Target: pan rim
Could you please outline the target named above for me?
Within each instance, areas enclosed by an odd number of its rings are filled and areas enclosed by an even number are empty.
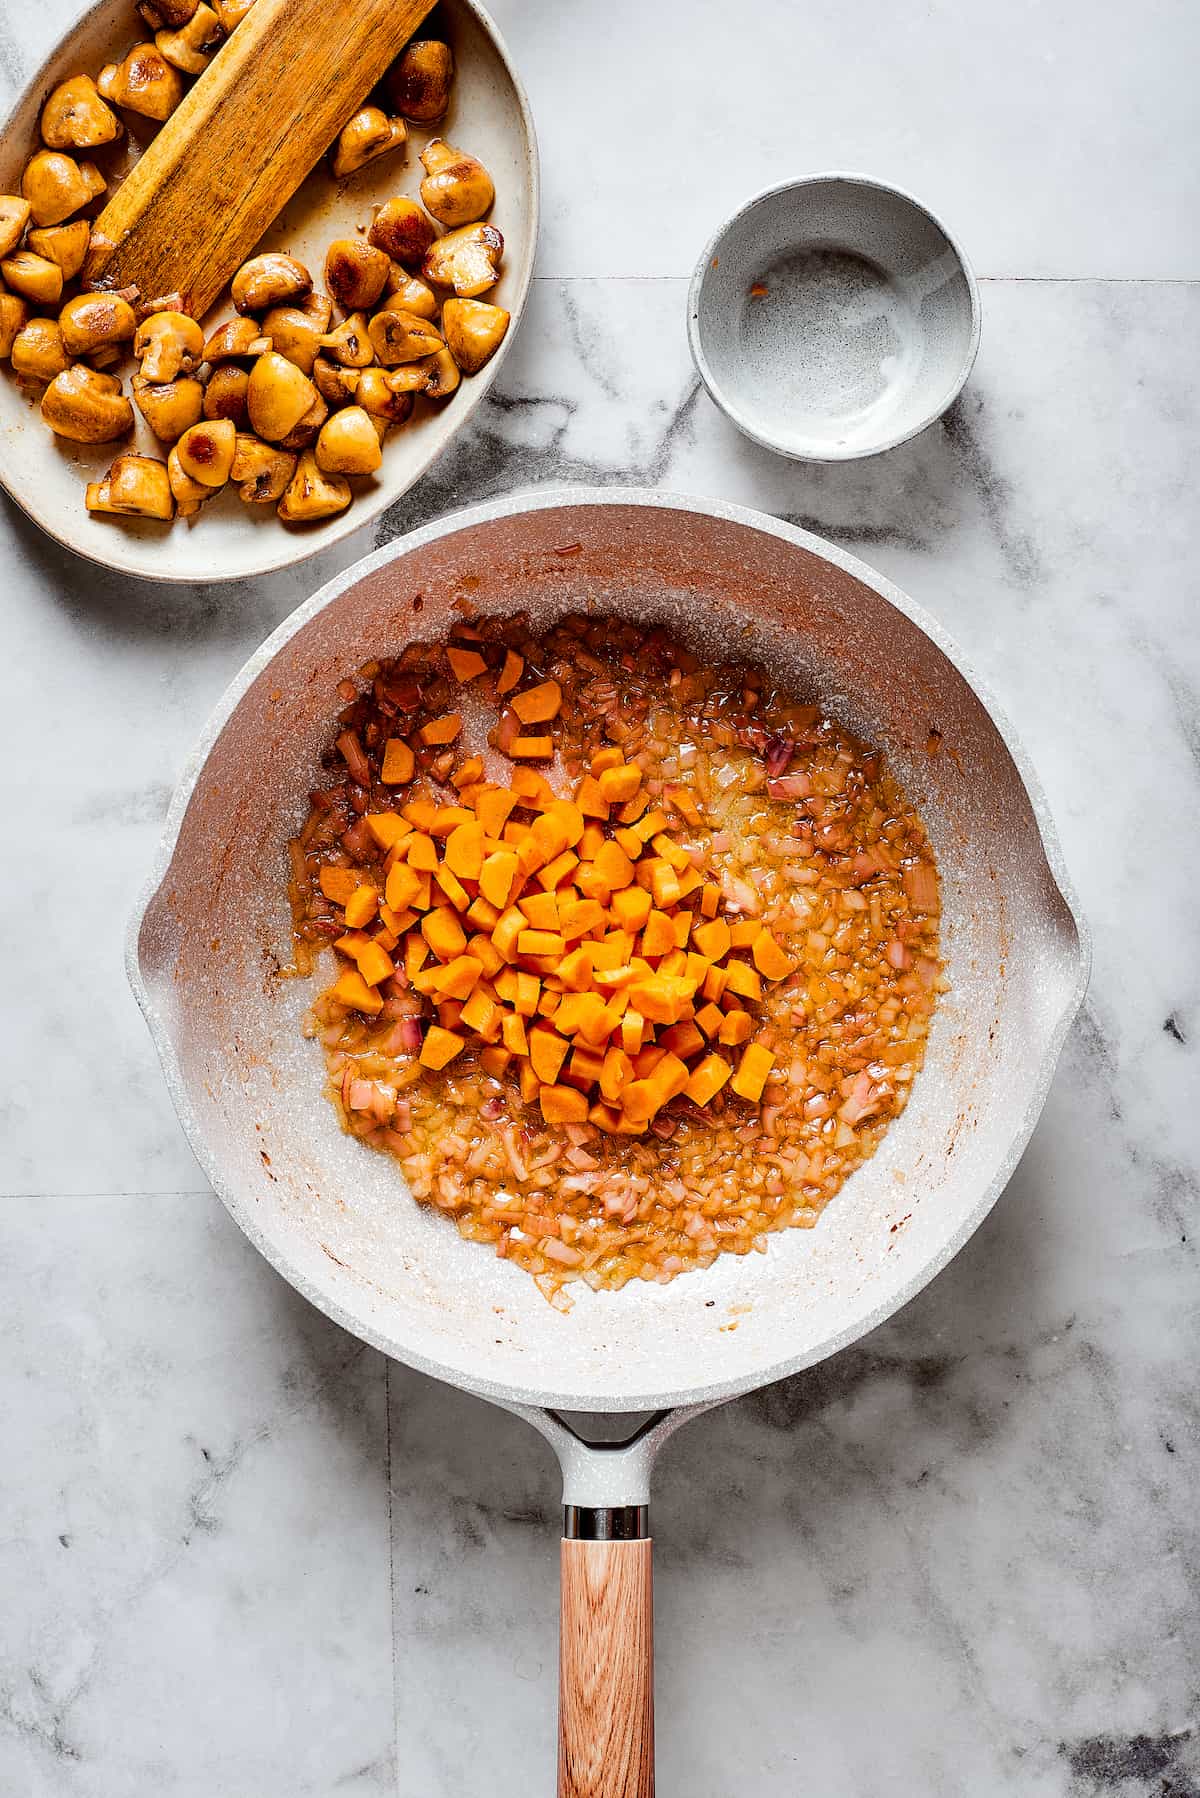
[[[233,677],[207,719],[178,779],[153,864],[128,923],[125,951],[126,975],[148,1025],[181,1126],[208,1181],[239,1228],[289,1284],[343,1328],[396,1361],[495,1402],[581,1412],[645,1411],[716,1402],[764,1386],[823,1361],[868,1334],[910,1302],[954,1257],[994,1206],[1015,1170],[1045,1104],[1063,1043],[1087,990],[1092,958],[1091,935],[1071,881],[1040,781],[1006,713],[963,652],[936,619],[871,566],[823,538],[761,512],[716,498],[618,486],[567,485],[526,490],[448,513],[352,564],[333,577],[276,628]],[[808,1348],[723,1380],[665,1390],[639,1389],[620,1394],[499,1381],[411,1347],[365,1320],[335,1292],[296,1269],[277,1240],[257,1222],[253,1201],[224,1180],[197,1121],[169,1031],[159,1016],[140,955],[140,937],[147,915],[170,869],[186,813],[210,753],[249,690],[287,643],[364,576],[434,542],[507,517],[562,508],[634,508],[698,513],[775,537],[832,564],[869,587],[933,642],[981,703],[1010,756],[1031,805],[1045,862],[1074,931],[1074,979],[1057,1018],[1043,1041],[1028,1101],[994,1174],[959,1227],[909,1279],[867,1312]]]

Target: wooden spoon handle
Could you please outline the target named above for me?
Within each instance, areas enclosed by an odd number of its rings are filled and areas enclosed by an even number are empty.
[[[558,1798],[654,1798],[652,1547],[651,1540],[562,1540],[561,1550],[560,1700]]]
[[[144,300],[179,291],[186,311],[200,318],[432,7],[433,0],[257,0],[109,201],[96,223],[85,278],[88,285],[110,289],[137,286]]]

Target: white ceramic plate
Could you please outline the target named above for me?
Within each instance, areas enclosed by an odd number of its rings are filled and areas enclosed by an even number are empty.
[[[373,207],[397,192],[416,197],[422,170],[418,153],[431,136],[442,135],[479,157],[493,174],[498,198],[489,219],[504,233],[505,249],[501,280],[486,297],[508,308],[513,318],[504,343],[488,364],[439,407],[422,400],[407,425],[389,434],[377,478],[355,481],[355,499],[345,513],[315,525],[289,528],[279,521],[273,507],[246,507],[231,488],[206,505],[193,520],[168,524],[88,515],[84,505],[84,483],[99,478],[122,448],[165,455],[139,416],[134,437],[96,446],[64,444],[47,430],[36,409],[40,391],[24,391],[6,366],[0,371],[0,482],[37,524],[70,549],[119,571],[160,581],[211,582],[245,578],[294,564],[349,535],[389,506],[419,478],[471,416],[491,384],[514,337],[531,278],[538,224],[538,169],[536,140],[528,100],[494,22],[475,0],[442,0],[435,27],[451,43],[457,67],[449,112],[436,127],[409,126],[408,146],[335,185],[324,161],[293,198],[263,240],[266,246],[286,249],[306,263],[320,287],[326,245],[370,222]],[[0,131],[0,192],[18,192],[21,169],[38,144],[38,120],[42,102],[55,83],[76,72],[97,73],[104,63],[122,57],[139,37],[132,0],[101,0],[87,9],[35,77]],[[234,314],[227,304],[211,313],[209,324]],[[143,122],[123,114],[135,134]],[[94,156],[108,174],[104,151]]]

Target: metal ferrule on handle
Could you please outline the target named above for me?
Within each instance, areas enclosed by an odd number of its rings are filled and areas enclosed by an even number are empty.
[[[648,1506],[644,1504],[608,1506],[591,1506],[565,1504],[563,1508],[563,1537],[567,1540],[592,1541],[631,1541],[649,1539]]]

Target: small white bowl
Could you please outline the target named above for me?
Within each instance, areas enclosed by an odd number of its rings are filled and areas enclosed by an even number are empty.
[[[961,391],[975,360],[981,331],[977,283],[963,252],[946,229],[914,196],[859,174],[827,173],[781,184],[753,197],[715,234],[699,261],[689,290],[688,331],[693,361],[712,399],[741,431],[763,446],[795,459],[818,462],[851,460],[879,453],[916,435],[944,413]]]

